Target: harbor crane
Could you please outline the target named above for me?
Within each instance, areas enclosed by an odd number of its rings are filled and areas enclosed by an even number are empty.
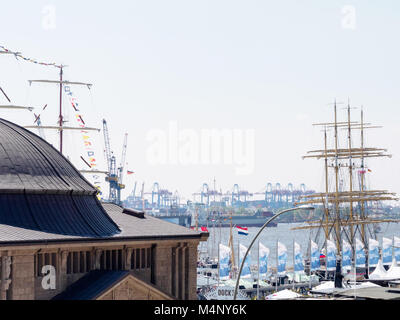
[[[127,132],[125,134],[120,165],[117,169],[116,164],[116,158],[111,149],[110,145],[110,141],[107,123],[105,119],[103,119],[103,130],[105,146],[105,155],[107,162],[107,166],[108,172],[105,179],[109,184],[109,197],[108,201],[120,205],[121,203],[121,190],[125,188],[125,186],[123,183],[123,175],[124,171],[126,154],[127,144]]]

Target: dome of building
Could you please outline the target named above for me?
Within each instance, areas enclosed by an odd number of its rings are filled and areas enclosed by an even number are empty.
[[[104,237],[116,234],[121,231],[116,224],[109,216],[97,198],[97,189],[89,183],[67,159],[51,145],[35,134],[11,122],[0,118],[0,224],[4,224],[34,230],[65,235],[92,237]]]

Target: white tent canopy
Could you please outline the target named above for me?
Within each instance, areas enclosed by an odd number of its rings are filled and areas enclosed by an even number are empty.
[[[387,278],[392,279],[400,279],[400,267],[397,263],[396,259],[394,258],[393,258],[391,266],[387,272]]]
[[[301,295],[293,291],[286,289],[285,290],[279,291],[273,294],[269,295],[264,299],[268,300],[277,300],[294,299],[300,297]]]
[[[388,279],[387,274],[387,272],[383,266],[382,261],[382,259],[380,259],[374,271],[369,275],[369,279],[374,280],[383,280]]]

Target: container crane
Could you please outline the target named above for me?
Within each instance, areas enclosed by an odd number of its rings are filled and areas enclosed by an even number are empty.
[[[126,154],[127,144],[127,139],[128,135],[129,134],[125,133],[121,159],[120,166],[118,169],[118,183],[117,194],[118,204],[122,203],[121,202],[121,190],[125,188],[125,186],[123,183],[123,177],[125,165]]]
[[[117,170],[116,163],[116,157],[114,156],[110,146],[110,141],[108,128],[107,123],[105,119],[103,119],[103,130],[105,146],[105,155],[107,162],[107,166],[108,172],[105,179],[109,184],[109,197],[108,201],[120,205],[121,203],[121,194],[120,196],[121,189],[125,189],[125,185],[122,183],[124,166],[125,162],[127,143],[127,132],[125,135],[122,153],[121,162],[119,167]]]

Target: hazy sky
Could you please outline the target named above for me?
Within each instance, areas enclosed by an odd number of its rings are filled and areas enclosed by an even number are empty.
[[[228,191],[235,183],[253,192],[261,191],[267,182],[298,185],[303,182],[311,189],[320,190],[324,187],[322,162],[300,158],[309,150],[322,147],[322,134],[312,123],[332,120],[332,103],[335,98],[340,102],[351,103],[354,118],[359,118],[360,106],[364,107],[366,121],[385,127],[367,133],[367,146],[387,148],[394,158],[368,162],[371,169],[370,186],[400,193],[399,143],[400,97],[400,48],[398,37],[400,26],[400,2],[396,1],[225,1],[221,0],[207,1],[64,1],[16,1],[4,3],[0,11],[0,44],[39,60],[66,64],[65,78],[72,81],[86,81],[94,84],[90,92],[85,88],[71,88],[80,102],[80,110],[88,125],[101,127],[101,120],[106,117],[110,131],[112,148],[120,158],[124,132],[128,133],[127,169],[135,171],[134,175],[125,176],[126,189],[122,197],[129,195],[135,181],[145,181],[145,190],[149,191],[154,181],[158,181],[162,187],[178,192],[188,200],[206,181],[210,186],[215,175],[218,190]],[[38,107],[49,104],[42,117],[53,125],[57,120],[58,88],[54,85],[28,85],[27,79],[57,79],[57,69],[35,65],[4,55],[0,55],[0,85],[17,104],[30,103]],[[233,135],[233,158],[207,163],[205,149],[201,149],[202,134],[213,129]],[[0,116],[23,125],[33,123],[33,115],[29,112],[0,110]],[[66,139],[66,150],[72,154],[79,154],[82,142],[77,135]],[[98,149],[97,156],[104,167],[102,133],[96,136]],[[152,153],[161,149],[164,142],[166,158]],[[338,108],[340,119],[345,119],[344,104]],[[248,164],[248,170],[237,172],[242,163]],[[184,140],[174,141],[174,131]],[[231,149],[220,147],[221,155]]]

